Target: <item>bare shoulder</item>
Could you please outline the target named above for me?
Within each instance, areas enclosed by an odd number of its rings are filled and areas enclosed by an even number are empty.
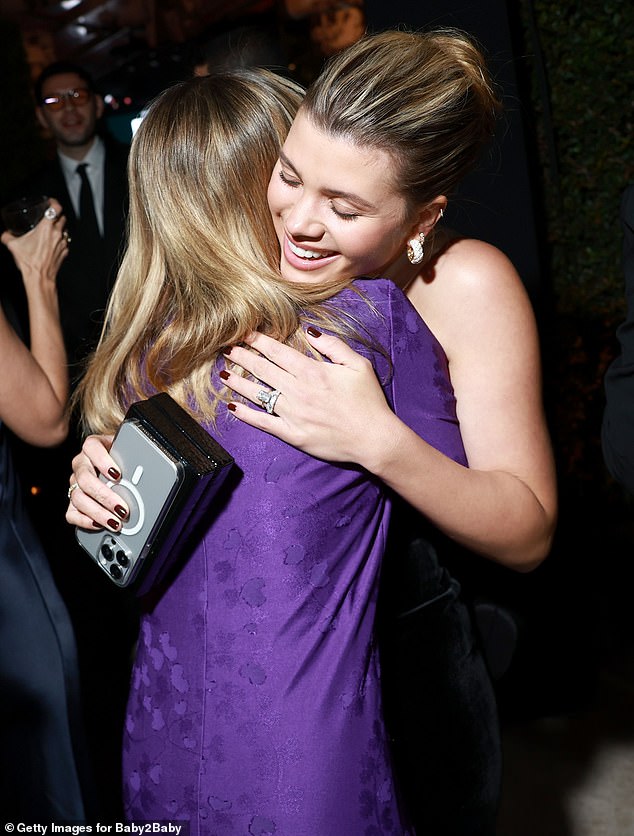
[[[470,290],[485,293],[489,292],[497,294],[501,291],[523,291],[523,286],[520,278],[510,259],[498,248],[481,240],[465,238],[458,238],[448,242],[440,251],[430,265],[434,273],[434,283],[438,292],[443,290],[443,285],[449,285],[453,290],[460,286],[466,291]]]
[[[496,247],[478,239],[458,238],[450,241],[440,248],[408,290],[408,296],[450,356],[453,346],[472,340],[503,339],[519,332],[527,335],[534,330],[534,319],[532,307],[521,279],[509,258]]]

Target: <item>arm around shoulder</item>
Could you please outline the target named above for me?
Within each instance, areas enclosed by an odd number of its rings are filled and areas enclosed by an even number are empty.
[[[258,352],[235,346],[228,359],[281,393],[274,416],[241,403],[231,404],[235,416],[311,454],[330,461],[356,462],[370,471],[455,540],[486,557],[519,570],[533,569],[548,553],[555,526],[557,501],[552,454],[542,408],[540,362],[536,325],[529,300],[512,265],[498,250],[480,242],[461,242],[449,246],[434,266],[434,277],[411,284],[407,295],[445,350],[457,402],[457,412],[469,467],[456,462],[424,440],[391,410],[370,363],[335,336],[307,336],[310,344],[333,362],[318,362],[261,334],[253,335],[249,342]],[[259,385],[227,371],[224,378],[230,388],[257,404]]]
[[[378,430],[391,444],[382,448],[380,460],[370,452],[363,463],[445,532],[466,547],[521,572],[534,568],[548,554],[555,527],[557,503],[553,457],[542,406],[540,351],[535,318],[525,290],[511,263],[499,250],[481,242],[464,240],[450,245],[434,266],[433,281],[418,281],[407,294],[442,345],[447,355],[451,380],[457,400],[457,412],[469,467],[462,467],[436,451],[406,427],[398,425],[393,418]]]

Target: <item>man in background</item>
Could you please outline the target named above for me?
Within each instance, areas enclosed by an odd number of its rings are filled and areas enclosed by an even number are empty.
[[[35,83],[36,114],[39,124],[55,139],[56,155],[28,180],[21,191],[43,194],[57,198],[64,208],[71,244],[68,258],[60,271],[58,285],[62,323],[71,369],[71,379],[75,381],[80,371],[79,364],[96,342],[109,291],[115,278],[124,232],[127,207],[127,148],[97,133],[97,128],[104,109],[103,99],[96,91],[91,77],[79,66],[63,61],[46,67]]]

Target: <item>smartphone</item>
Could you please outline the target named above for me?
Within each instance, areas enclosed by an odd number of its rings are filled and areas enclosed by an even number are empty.
[[[77,528],[76,536],[79,543],[118,586],[128,586],[139,573],[143,562],[152,551],[154,540],[161,527],[161,521],[169,515],[171,503],[176,496],[182,475],[182,467],[157,445],[135,421],[124,421],[116,435],[110,453],[120,470],[122,477],[118,483],[102,478],[126,503],[130,512],[119,533],[105,531],[93,532]]]
[[[143,595],[164,579],[170,569],[180,558],[186,541],[199,523],[210,520],[214,498],[235,461],[220,444],[166,393],[161,393],[131,406],[116,434],[110,452],[123,477],[116,483],[100,475],[102,480],[124,499],[130,511],[119,532],[76,529],[76,540],[115,584],[121,587],[133,586],[136,594]]]

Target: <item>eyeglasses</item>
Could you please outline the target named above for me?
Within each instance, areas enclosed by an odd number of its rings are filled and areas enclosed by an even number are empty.
[[[91,96],[91,91],[86,88],[76,88],[57,95],[49,96],[41,100],[41,105],[52,111],[58,111],[63,109],[66,102],[74,106],[79,106],[87,103]]]

